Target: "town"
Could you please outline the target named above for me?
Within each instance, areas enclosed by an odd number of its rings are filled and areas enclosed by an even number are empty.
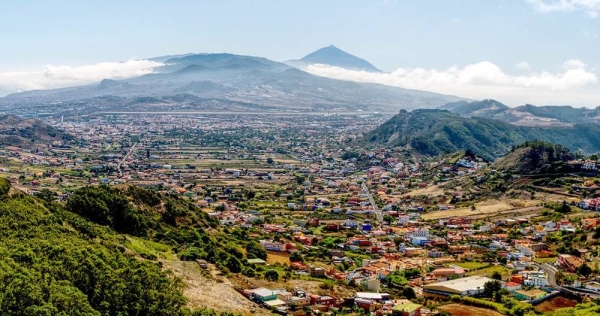
[[[274,114],[252,115],[106,115],[75,117],[50,117],[45,120],[77,138],[72,142],[54,142],[45,148],[27,149],[11,146],[0,148],[0,175],[10,180],[12,186],[29,195],[67,200],[74,190],[85,185],[134,186],[187,199],[229,231],[241,232],[259,244],[267,255],[247,260],[240,274],[229,274],[199,259],[194,264],[219,279],[225,274],[232,290],[222,295],[243,296],[248,303],[225,299],[232,311],[260,313],[270,311],[285,314],[356,312],[401,315],[452,314],[466,305],[475,313],[523,315],[532,311],[540,313],[600,297],[600,279],[597,240],[600,236],[600,182],[598,157],[580,157],[567,163],[576,171],[554,180],[509,173],[469,151],[432,158],[415,157],[400,149],[365,149],[354,142],[370,126],[382,123],[384,116],[358,114],[306,115]]]

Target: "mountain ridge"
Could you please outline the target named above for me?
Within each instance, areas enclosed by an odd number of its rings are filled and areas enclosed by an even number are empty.
[[[600,135],[600,125],[587,123],[576,124],[572,126],[544,127],[533,127],[513,125],[499,120],[477,117],[463,117],[447,110],[437,109],[419,109],[410,112],[403,110],[389,120],[353,142],[361,145],[395,147],[406,148],[419,155],[434,156],[469,149],[488,160],[493,160],[502,156],[510,151],[511,147],[516,146],[526,141],[537,139],[563,145],[572,150],[590,153],[600,152],[600,140],[594,135]]]
[[[4,106],[6,113],[24,113],[34,115],[38,113],[49,113],[57,115],[76,115],[115,111],[172,111],[184,105],[188,111],[243,111],[259,109],[273,111],[369,111],[385,113],[395,113],[402,108],[407,109],[433,107],[466,99],[454,96],[381,85],[332,79],[311,74],[282,63],[259,57],[221,53],[187,55],[168,59],[152,73],[121,80],[107,79],[97,83],[60,89],[32,91],[12,94],[0,99],[0,106]],[[167,97],[183,93],[195,96],[179,102]],[[146,102],[136,103],[139,98],[168,101],[154,104]]]
[[[480,117],[499,120],[516,125],[529,126],[571,126],[578,123],[591,123],[600,124],[600,106],[594,109],[582,108],[577,108],[567,105],[560,106],[554,105],[539,106],[528,104],[516,107],[509,107],[495,100],[489,99],[471,102],[465,101],[459,101],[443,105],[439,109],[445,109],[465,117]]]

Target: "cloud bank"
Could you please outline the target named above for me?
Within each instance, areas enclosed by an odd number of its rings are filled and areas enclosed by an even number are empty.
[[[597,18],[600,11],[600,0],[533,0],[528,0],[529,3],[533,4],[535,9],[539,11],[544,13],[557,12],[567,12],[584,11],[589,16],[593,18]]]
[[[8,72],[0,73],[0,95],[3,91],[6,93],[40,89],[52,89],[92,83],[105,79],[123,79],[142,75],[152,73],[154,68],[163,64],[147,60],[129,60],[125,62],[107,62],[75,67],[67,66],[63,65],[59,66],[47,65],[42,71],[36,72]]]
[[[496,98],[507,103],[517,105],[525,103],[552,104],[570,104],[582,106],[595,106],[600,104],[600,91],[588,89],[598,83],[597,75],[586,68],[585,64],[578,60],[569,60],[565,62],[557,73],[541,72],[532,72],[526,75],[511,75],[505,72],[498,66],[488,61],[467,65],[463,67],[455,66],[443,70],[418,68],[407,69],[401,68],[389,73],[372,73],[319,64],[308,65],[305,70],[316,75],[338,79],[361,82],[377,83],[411,89],[426,90],[440,93],[457,95],[476,99],[491,98]]]

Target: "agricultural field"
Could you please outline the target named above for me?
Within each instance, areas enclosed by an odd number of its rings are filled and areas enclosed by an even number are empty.
[[[468,276],[483,276],[490,277],[496,272],[500,273],[502,277],[503,280],[507,279],[510,275],[510,270],[507,268],[501,265],[495,265],[485,268],[481,268],[483,269],[469,271],[469,272],[465,274]]]
[[[489,263],[477,262],[471,261],[469,262],[457,262],[451,263],[451,265],[455,265],[463,268],[469,271],[472,271],[484,268],[490,266],[490,264]]]
[[[268,251],[267,254],[267,259],[266,261],[268,265],[280,264],[285,265],[289,264],[290,262],[289,258],[289,254],[284,252],[276,252]]]
[[[577,305],[577,301],[560,296],[557,296],[541,303],[535,306],[534,305],[534,310],[539,313],[551,312],[561,308],[569,307],[573,307]]]
[[[465,305],[459,304],[449,304],[438,307],[439,310],[445,311],[449,313],[453,316],[483,316],[481,315],[490,316],[502,316],[502,314],[498,312],[488,309]]]

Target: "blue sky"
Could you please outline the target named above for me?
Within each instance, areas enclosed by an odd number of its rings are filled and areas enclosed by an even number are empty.
[[[566,60],[578,60],[587,73],[596,75],[600,66],[600,20],[597,13],[600,8],[600,0],[495,0],[431,1],[373,0],[283,1],[279,0],[159,1],[33,1],[0,1],[0,94],[2,90],[2,79],[12,78],[8,74],[43,71],[48,65],[73,67],[190,52],[225,52],[261,56],[280,61],[301,57],[317,49],[331,44],[367,60],[382,69],[391,72],[401,69],[447,70],[452,67],[462,68],[487,61],[500,68],[505,75],[516,76],[547,73],[557,75],[564,73]],[[596,97],[577,99],[574,104],[592,106],[600,105],[598,82],[589,78],[584,84],[558,88],[569,95],[582,91]],[[513,102],[527,102],[525,98]],[[556,101],[566,102],[569,98]]]

